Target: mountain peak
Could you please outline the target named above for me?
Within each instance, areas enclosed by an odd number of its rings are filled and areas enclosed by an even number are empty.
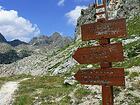
[[[47,46],[52,47],[50,48],[57,47],[62,47],[72,42],[72,39],[68,38],[70,37],[65,37],[60,34],[61,33],[55,32],[49,37],[45,35],[43,35],[36,37],[34,37],[30,42],[31,45],[43,46],[41,45],[45,46],[43,45]]]
[[[59,32],[55,32],[51,35],[60,35],[60,33]]]
[[[29,43],[33,45],[44,45],[49,44],[48,41],[49,37],[45,35],[41,35],[37,37],[35,37],[32,39],[31,40]]]
[[[59,34],[61,33],[56,32],[54,33],[50,36],[50,40],[53,41],[55,41],[63,37]]]

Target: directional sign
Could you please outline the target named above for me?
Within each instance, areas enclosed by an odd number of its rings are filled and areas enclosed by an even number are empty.
[[[92,69],[80,70],[75,74],[76,81],[77,79],[81,84],[92,85],[100,85],[115,86],[124,86],[125,84],[125,80],[124,69],[122,68],[108,68],[106,69],[94,69],[96,70]]]
[[[100,22],[93,23],[89,24],[85,24],[81,26],[81,28],[82,40],[84,41],[96,39],[111,38],[126,37],[127,35],[126,27],[126,23],[125,19],[118,19],[116,20],[111,20]]]
[[[78,48],[76,52],[74,53],[73,58],[78,62],[81,64],[90,64],[102,62],[114,62],[123,61],[124,59],[123,54],[123,50],[122,43],[116,43],[114,44],[109,44],[101,46],[99,45],[100,46],[95,46],[82,48]]]

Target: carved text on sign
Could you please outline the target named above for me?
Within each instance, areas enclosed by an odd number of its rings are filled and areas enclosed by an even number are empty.
[[[116,20],[111,20],[100,22],[93,23],[89,24],[85,24],[81,26],[81,27],[82,40],[86,40],[84,41],[88,40],[97,39],[108,38],[112,38],[123,37],[127,36],[126,27],[126,23],[125,19],[120,19]]]
[[[112,44],[101,46],[95,46],[91,47],[79,48],[78,49],[74,54],[73,57],[75,60],[81,64],[90,64],[102,62],[114,62],[123,61],[124,57],[123,56],[123,50],[122,43],[114,43],[116,44]]]
[[[115,86],[124,86],[125,84],[124,73],[124,69],[122,68],[107,68],[105,69],[93,69],[79,70],[75,75],[76,80],[78,80],[81,84],[94,85],[105,85],[112,86],[110,85]]]

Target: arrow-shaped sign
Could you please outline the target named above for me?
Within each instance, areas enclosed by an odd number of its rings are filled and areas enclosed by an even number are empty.
[[[124,86],[125,84],[125,80],[124,69],[122,68],[107,68],[105,69],[93,69],[79,70],[75,75],[76,80],[78,80],[81,84],[92,85],[100,85],[115,86]]]
[[[78,63],[83,64],[90,64],[102,62],[115,62],[122,61],[124,60],[123,53],[123,48],[122,43],[116,43],[114,44],[109,44],[102,46],[95,46],[91,47],[79,48],[77,50],[74,54],[73,57]]]

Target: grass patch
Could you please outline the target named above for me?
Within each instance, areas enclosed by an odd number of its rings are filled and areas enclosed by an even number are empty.
[[[140,57],[138,56],[136,57],[134,57],[129,59],[125,59],[124,62],[114,63],[113,62],[113,67],[117,67],[130,68],[134,66],[140,66]]]
[[[140,16],[135,16],[134,19],[128,21],[128,24],[127,29],[128,35],[140,35],[140,28],[139,30],[140,24]]]
[[[27,94],[23,94],[25,95],[19,96],[18,100],[15,101],[17,102],[13,104],[16,105],[32,105],[32,101],[31,97]]]
[[[140,76],[139,75],[139,73],[137,72],[132,72],[129,77],[132,78]]]
[[[17,95],[15,102],[14,101],[14,105],[30,105],[34,104],[35,101],[43,103],[41,104],[44,105],[57,105],[57,103],[55,101],[56,98],[61,98],[59,97],[67,96],[61,99],[63,100],[60,100],[61,105],[63,105],[68,102],[69,104],[69,99],[68,95],[72,90],[73,92],[74,86],[66,86],[63,84],[64,78],[65,77],[49,76],[44,76],[42,77],[35,77],[29,80],[21,82],[21,84],[19,88],[19,92],[18,90]],[[38,97],[37,99],[34,97]]]
[[[10,81],[15,81],[26,78],[30,78],[32,76],[23,74],[21,75],[14,76],[6,77],[0,77],[0,88],[5,82]]]
[[[137,41],[130,43],[124,46],[124,49],[126,53],[128,58],[131,58],[136,56],[140,54],[140,40],[137,40]]]
[[[79,88],[75,93],[75,97],[80,100],[83,98],[81,97],[85,97],[91,94],[91,91],[87,89],[81,88]]]
[[[129,75],[129,71],[125,71],[125,76],[128,76]]]
[[[72,98],[68,96],[66,96],[60,101],[61,105],[71,105],[70,99]]]

